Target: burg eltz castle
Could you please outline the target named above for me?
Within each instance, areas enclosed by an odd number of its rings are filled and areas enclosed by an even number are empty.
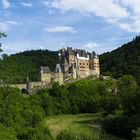
[[[41,67],[41,82],[46,85],[47,84],[49,84],[53,82],[59,82],[59,84],[63,84],[67,79],[72,79],[85,78],[91,75],[94,76],[99,77],[100,73],[99,56],[94,52],[90,53],[85,51],[86,50],[76,49],[72,49],[71,47],[67,47],[67,49],[63,48],[64,49],[59,50],[58,56],[59,60],[59,64],[56,64],[56,67],[54,72],[51,72],[49,68],[50,67]]]

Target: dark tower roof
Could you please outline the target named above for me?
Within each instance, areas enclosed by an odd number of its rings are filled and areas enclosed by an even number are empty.
[[[41,73],[50,73],[50,71],[49,67],[42,67],[41,65]]]
[[[77,49],[76,51],[77,55],[78,53],[80,57],[87,57],[87,52],[85,50]]]
[[[73,51],[72,47],[67,47],[67,51],[68,55],[74,55],[74,49]]]

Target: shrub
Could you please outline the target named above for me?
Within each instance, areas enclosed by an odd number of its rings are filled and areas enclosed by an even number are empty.
[[[34,128],[29,127],[21,129],[17,137],[18,137],[19,140],[53,140],[53,138],[50,132],[47,128],[41,128],[43,127]]]
[[[63,131],[59,133],[56,139],[57,140],[100,140],[100,136],[95,134],[91,131],[92,132],[84,132],[86,131],[78,133],[77,131],[77,133],[73,130],[63,130]]]
[[[76,105],[75,104],[72,108],[72,114],[78,114],[79,112],[79,107]]]

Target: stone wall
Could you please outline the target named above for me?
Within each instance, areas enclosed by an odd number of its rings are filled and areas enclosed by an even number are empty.
[[[29,85],[29,89],[32,89],[38,87],[42,87],[42,82],[40,81],[36,82],[30,82]]]
[[[84,70],[86,71],[80,71],[79,74],[79,78],[85,78],[89,76],[89,69]]]
[[[63,73],[55,73],[54,76],[53,82],[57,82],[61,85],[64,84]]]
[[[22,90],[22,89],[26,89],[27,87],[27,85],[25,84],[10,84],[9,86],[11,87],[18,88]]]
[[[90,69],[89,71],[89,75],[91,75],[99,77],[99,75],[96,70],[92,70]]]
[[[44,83],[48,84],[52,82],[51,80],[52,78],[52,73],[41,73],[41,82]]]
[[[73,79],[77,79],[77,72],[76,68],[72,68],[72,77]]]

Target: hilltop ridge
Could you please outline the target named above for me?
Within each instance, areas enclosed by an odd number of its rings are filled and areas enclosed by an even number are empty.
[[[58,53],[57,51],[41,50],[33,50],[29,51],[26,51],[22,52],[12,55],[9,56],[0,61],[0,79],[2,79],[5,81],[12,83],[23,83],[26,81],[27,75],[31,81],[36,81],[40,80],[40,76],[39,74],[40,70],[40,66],[49,66],[52,70],[55,66],[57,62],[58,64]]]
[[[140,36],[135,37],[132,41],[127,43],[116,49],[110,52],[105,53],[101,55],[100,55],[101,73],[105,75],[110,75],[114,77],[114,78],[118,78],[124,75],[131,75],[135,77],[136,79],[140,79]]]

